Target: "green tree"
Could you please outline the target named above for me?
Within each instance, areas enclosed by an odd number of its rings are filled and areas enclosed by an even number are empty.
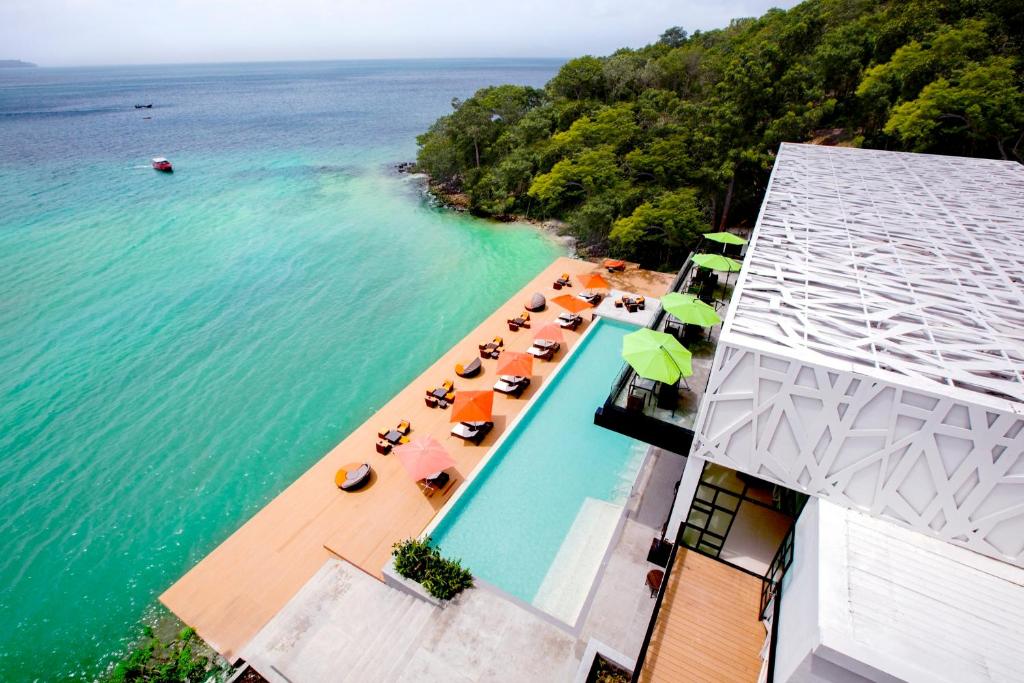
[[[562,160],[555,164],[549,172],[537,176],[529,188],[528,194],[537,199],[550,211],[569,205],[573,205],[598,193],[621,186],[625,179],[619,167],[614,150],[609,145],[586,151],[574,157]]]
[[[681,26],[675,26],[667,29],[662,33],[659,39],[660,43],[673,48],[678,47],[686,42],[687,38],[687,33]]]
[[[927,151],[936,146],[936,142],[947,136],[965,137],[971,141],[994,144],[1003,159],[1013,158],[1024,161],[1020,147],[1024,132],[1024,92],[1020,89],[1018,72],[1012,59],[1004,57],[992,57],[983,64],[973,64],[955,73],[953,80],[940,78],[924,87],[918,97],[895,108],[885,127],[885,132],[896,137],[916,151]]]
[[[606,97],[607,91],[604,73],[604,64],[601,59],[591,56],[583,56],[569,61],[560,69],[558,73],[548,84],[549,91],[555,96],[569,99],[582,100],[590,99],[603,101]]]
[[[706,212],[702,209],[696,188],[684,188],[660,194],[654,201],[645,202],[635,209],[632,214],[615,222],[609,236],[612,254],[624,258],[637,258],[646,264],[670,267],[697,243],[700,235],[710,230]]]
[[[612,248],[649,263],[671,263],[690,242],[675,228],[657,232],[666,211],[673,206],[692,216],[696,205],[706,224],[718,228],[754,221],[779,143],[810,141],[1013,159],[1021,159],[1024,14],[1019,0],[808,0],[788,10],[770,10],[760,17],[733,20],[726,28],[689,35],[679,27],[668,28],[656,42],[638,49],[622,49],[606,57],[585,56],[568,61],[542,91],[518,86],[487,87],[456,107],[419,137],[418,165],[448,192],[464,192],[476,213],[543,215],[563,219],[585,248],[597,254]]]

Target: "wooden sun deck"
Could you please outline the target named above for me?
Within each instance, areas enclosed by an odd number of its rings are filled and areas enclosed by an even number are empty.
[[[579,284],[556,293],[550,285],[562,273],[581,274],[599,267],[589,262],[560,257],[305,473],[159,597],[160,601],[230,661],[332,555],[345,559],[378,579],[394,542],[419,534],[483,457],[588,326],[586,322],[577,333],[565,331],[566,340],[552,362],[534,362],[533,382],[520,400],[496,394],[494,405],[494,429],[478,447],[449,436],[449,410],[429,409],[424,402],[425,389],[438,386],[444,379],[454,379],[456,389],[489,389],[496,379],[495,361],[485,359],[483,372],[472,380],[456,377],[453,365],[478,357],[478,345],[500,334],[508,350],[525,351],[533,341],[533,330],[556,317],[562,310],[550,304],[544,312],[532,314],[532,330],[509,331],[505,320],[518,316],[532,293],[541,292],[549,299],[556,294],[581,292]],[[453,476],[456,485],[444,494],[425,497],[395,457],[376,454],[377,431],[396,425],[401,419],[411,420],[413,438],[430,435],[444,443],[457,463]],[[671,275],[638,270],[635,266],[622,273],[604,274],[614,288],[658,298],[671,283]],[[359,492],[345,493],[336,488],[333,477],[342,464],[368,461],[375,471],[369,485]],[[609,381],[617,369],[609,367]],[[604,397],[594,397],[596,407]]]
[[[761,583],[760,579],[695,552],[680,548],[639,679],[645,683],[676,682],[755,683],[759,678],[762,662],[760,654],[767,632],[758,618]]]

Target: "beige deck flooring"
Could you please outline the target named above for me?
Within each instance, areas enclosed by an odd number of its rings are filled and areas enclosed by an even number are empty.
[[[478,448],[449,436],[449,410],[426,408],[423,393],[446,379],[454,379],[456,389],[488,389],[494,384],[496,361],[485,360],[482,374],[469,380],[456,377],[453,369],[456,362],[467,362],[478,355],[477,345],[497,335],[504,337],[506,349],[525,351],[533,340],[533,331],[562,312],[556,305],[534,315],[532,329],[511,333],[504,321],[519,314],[532,292],[542,292],[546,297],[582,291],[578,284],[556,293],[550,285],[561,272],[579,274],[596,270],[593,263],[560,257],[299,478],[159,597],[160,601],[230,661],[236,658],[240,650],[333,555],[342,558],[378,579],[394,542],[420,533],[487,452],[580,336],[570,332],[553,362],[534,362],[533,383],[520,400],[497,395],[494,404],[494,429]],[[395,457],[375,453],[376,433],[404,419],[412,421],[412,438],[431,435],[443,442],[458,464],[452,473],[456,485],[443,496],[425,497]],[[672,281],[670,275],[638,270],[634,265],[624,273],[605,275],[614,288],[658,298]],[[334,472],[349,462],[370,462],[375,472],[368,486],[358,492],[345,494],[334,486]],[[608,368],[610,381],[618,368]]]
[[[680,549],[678,553],[640,677],[643,683],[675,682],[756,683],[761,667],[760,653],[767,632],[758,618],[761,580],[698,553]]]

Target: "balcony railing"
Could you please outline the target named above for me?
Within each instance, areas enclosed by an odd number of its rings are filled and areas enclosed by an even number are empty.
[[[642,408],[632,405],[629,399],[637,375],[628,364],[624,364],[612,383],[608,397],[595,412],[595,424],[670,451],[683,455],[688,454],[694,435],[692,425],[703,386],[697,391],[692,390],[687,394],[692,400],[690,404],[678,409],[659,408],[657,397],[652,401],[644,400]],[[668,291],[683,291],[695,266],[689,256],[678,273]],[[668,314],[662,309],[647,326],[651,329],[664,329]]]

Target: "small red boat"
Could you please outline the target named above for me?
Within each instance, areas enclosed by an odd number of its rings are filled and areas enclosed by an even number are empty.
[[[152,166],[155,170],[168,173],[173,173],[173,168],[170,162],[165,158],[162,157],[152,158]]]

